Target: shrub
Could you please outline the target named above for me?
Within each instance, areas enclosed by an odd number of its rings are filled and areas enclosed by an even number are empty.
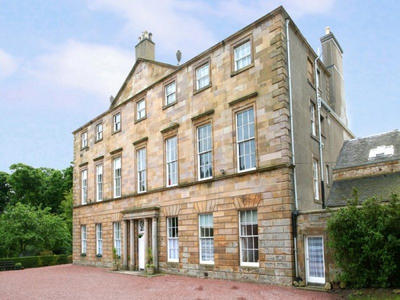
[[[62,264],[71,263],[72,261],[72,256],[68,255],[52,255],[48,256],[37,256],[23,257],[5,258],[1,258],[0,261],[13,261],[16,267],[17,264],[21,264],[22,267],[27,268],[31,268],[44,266],[48,266]]]
[[[22,264],[20,262],[16,262],[18,263],[15,263],[15,269],[19,270],[22,269]]]
[[[328,221],[329,246],[333,249],[333,252],[336,263],[342,270],[338,279],[354,287],[379,287],[400,286],[400,257],[400,199],[394,194],[388,204],[380,202],[375,198],[368,199],[359,207],[357,194],[355,191],[353,200],[349,201],[348,205],[332,215]]]

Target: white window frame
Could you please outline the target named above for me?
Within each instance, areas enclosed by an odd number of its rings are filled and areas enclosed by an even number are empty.
[[[81,149],[84,149],[88,147],[88,132],[86,131],[82,133],[81,136]]]
[[[103,180],[104,176],[103,175],[104,169],[103,164],[100,164],[96,165],[96,201],[98,202],[103,200]]]
[[[320,200],[320,191],[319,184],[320,184],[319,179],[319,163],[317,159],[315,158],[313,158],[313,165],[312,169],[313,173],[313,183],[314,199],[318,201],[319,200]]]
[[[213,158],[212,131],[212,127],[211,123],[208,123],[197,127],[197,148],[198,156],[197,154],[198,168],[198,180],[205,180],[209,179],[213,177]],[[206,155],[208,155],[209,153],[211,157],[210,161],[211,167],[211,176],[201,178],[201,156]],[[207,126],[209,129],[208,137],[200,139],[200,131],[202,128],[206,128]],[[202,151],[200,150],[201,148],[201,144],[202,142],[206,142],[206,139],[209,139],[209,148]]]
[[[199,217],[199,256],[200,264],[208,264],[213,265],[215,260],[215,253],[214,234],[214,229],[213,214],[211,213],[207,213],[205,214],[200,214]],[[213,250],[213,260],[202,260],[202,252],[203,254],[202,245],[202,240],[212,240]],[[213,234],[208,236],[202,236],[201,231],[202,224],[201,223],[201,216],[211,216],[212,224],[212,230]]]
[[[113,246],[116,250],[116,255],[119,257],[121,257],[121,223],[119,222],[113,222]]]
[[[146,105],[145,98],[142,99],[136,102],[136,120],[138,121],[144,119],[146,116]],[[141,107],[142,105],[143,103],[143,107]]]
[[[257,165],[256,159],[257,155],[256,148],[256,140],[255,135],[256,137],[255,116],[255,112],[254,107],[250,107],[248,108],[240,111],[236,113],[236,149],[237,165],[237,169],[239,173],[248,171],[255,170]],[[254,143],[254,167],[246,168],[241,170],[240,167],[240,144],[249,142],[253,141]],[[253,127],[253,136],[249,137],[245,139],[239,140],[239,136],[238,117],[241,113],[242,114],[249,112],[251,110],[253,113],[253,125],[252,123],[248,122],[249,131],[251,124]]]
[[[113,115],[113,132],[116,133],[114,132],[119,132],[121,129],[121,114],[120,112]]]
[[[311,134],[314,136],[316,136],[317,133],[316,124],[315,112],[316,110],[314,102],[313,104],[312,102],[310,107],[311,121]]]
[[[86,225],[81,225],[81,254],[86,254],[87,252],[87,229]]]
[[[167,220],[167,256],[168,262],[179,262],[179,227],[178,218],[179,217],[176,216],[172,217],[168,217]],[[170,253],[171,255],[171,250],[176,250],[177,252],[177,258],[171,258]],[[171,249],[170,242],[173,242],[171,241],[176,241],[177,247],[177,249]],[[171,231],[173,231],[176,227],[176,236],[171,236]],[[174,224],[171,224],[173,219],[175,219],[175,225],[177,226],[171,226]]]
[[[89,170],[85,169],[81,171],[81,204],[83,205],[87,204],[88,196],[88,178],[87,180],[88,175],[88,171]]]
[[[259,267],[259,243],[258,224],[258,211],[256,210],[242,210],[244,211],[239,211],[239,237],[240,257],[240,265],[243,266],[255,267]],[[243,249],[242,240],[246,239],[244,238],[257,238],[258,244],[257,252],[258,258],[258,262],[244,262],[243,259],[243,254],[242,256]],[[242,225],[241,213],[243,213],[244,212],[251,212],[251,213],[255,212],[257,215],[256,214],[257,220],[257,235],[247,235],[243,233],[242,232],[241,224]]]
[[[113,194],[114,198],[120,198],[122,193],[121,194],[122,186],[122,159],[121,157],[117,157],[113,159]],[[116,167],[118,167],[117,163],[119,160],[119,168]],[[119,173],[118,171],[119,169]],[[118,192],[119,190],[119,194]]]
[[[248,40],[234,47],[233,51],[234,53],[234,71],[236,72],[241,70],[252,64],[252,47],[251,40]],[[249,53],[245,53],[247,54],[243,56],[239,56],[239,51],[243,49],[247,44],[249,48]],[[238,63],[246,60],[247,62],[247,64],[240,67],[239,69],[238,64]]]
[[[173,137],[168,138],[165,140],[166,162],[166,186],[168,187],[177,186],[178,184],[178,147],[177,136],[173,136]],[[169,170],[171,165],[172,168],[175,164],[175,170],[176,170],[175,175],[176,176],[170,178],[176,180],[175,181],[174,183],[172,179],[170,184],[169,180],[171,175]],[[170,141],[173,144],[169,145]],[[174,151],[171,154],[170,151]],[[172,148],[175,147],[175,149]]]
[[[147,179],[147,175],[146,156],[147,152],[145,146],[144,148],[138,149],[136,153],[137,157],[137,192],[139,193],[143,193],[147,191],[147,182],[146,184]],[[144,187],[142,190],[142,186]],[[142,184],[143,181],[143,186]]]
[[[100,123],[96,125],[96,142],[102,140],[103,138],[103,123]],[[102,130],[99,130],[100,129]]]
[[[176,102],[176,81],[174,80],[165,86],[165,106],[172,104]],[[169,88],[172,87],[173,85],[173,90],[170,91]],[[173,100],[168,100],[171,98],[173,98]]]
[[[96,255],[102,255],[103,253],[103,247],[102,230],[102,225],[101,223],[97,223],[96,226]]]
[[[305,260],[306,278],[306,282],[309,283],[313,283],[324,284],[326,280],[325,275],[325,264],[324,241],[324,237],[320,235],[308,235],[310,236],[305,236],[305,243],[304,241],[305,247]],[[307,240],[310,238],[321,238],[322,240],[322,251],[323,269],[323,273],[324,277],[313,277],[309,275],[309,249],[308,245],[309,241]]]
[[[196,90],[200,90],[209,86],[211,82],[210,79],[210,64],[211,63],[207,62],[202,65],[198,67],[195,69],[196,81]],[[208,79],[207,83],[205,84],[201,83],[203,82],[201,81],[207,79]],[[208,71],[203,74],[201,74],[204,69],[208,69],[206,70]]]

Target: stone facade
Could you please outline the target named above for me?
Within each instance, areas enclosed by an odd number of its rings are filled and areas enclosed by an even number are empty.
[[[291,284],[294,274],[294,254],[291,215],[294,208],[293,197],[293,171],[291,146],[285,20],[288,16],[282,7],[272,12],[178,67],[139,58],[108,110],[74,132],[74,162],[73,263],[110,267],[113,261],[113,222],[121,222],[121,251],[123,268],[138,269],[139,220],[144,220],[146,249],[151,248],[156,267],[163,271],[197,276],[255,281],[285,285]],[[243,173],[238,170],[236,139],[236,113],[250,108],[254,110],[256,167]],[[240,264],[239,217],[240,211],[257,210],[258,228],[258,266],[244,266]],[[197,126],[212,124],[212,178],[198,181]],[[201,264],[199,258],[199,214],[212,213],[214,226],[214,264]],[[177,136],[178,160],[178,185],[166,187],[165,139]],[[167,217],[177,216],[179,224],[179,262],[167,262]],[[251,41],[252,64],[236,73],[233,68],[233,49],[243,41]],[[144,147],[147,151],[146,164],[146,192],[138,193],[136,151]],[[198,92],[195,88],[195,69],[206,62],[210,65],[210,84]],[[325,113],[331,120],[325,127],[330,130],[332,122],[334,142],[342,142],[348,132],[328,109]],[[122,160],[121,197],[113,197],[113,160],[118,157]],[[103,165],[103,200],[96,203],[96,165]],[[176,104],[165,105],[165,86],[172,81],[176,83]],[[316,55],[292,24],[290,30],[300,42],[301,53]],[[103,251],[101,257],[96,257],[96,224],[102,224]],[[312,194],[312,173],[306,173],[302,186],[306,196]],[[81,225],[86,225],[87,247],[86,256],[81,256]],[[87,204],[82,203],[82,170],[87,170]],[[146,118],[137,119],[137,102],[144,99],[146,103]],[[308,125],[296,129],[298,133],[307,132],[307,147],[299,151],[309,151],[310,130]],[[310,116],[308,110],[299,112],[298,121],[309,125]],[[113,115],[121,115],[121,130],[113,133]],[[102,123],[103,139],[96,142],[96,127]],[[86,131],[88,135],[88,147],[81,148],[81,136]],[[328,82],[329,73],[321,62],[322,80]],[[324,142],[328,147],[332,137],[327,137]],[[298,81],[298,85],[308,85],[307,81]],[[327,95],[328,88],[326,84],[322,86]],[[301,92],[294,101],[301,101]],[[304,197],[304,206],[311,200]],[[308,59],[306,55],[296,59]],[[301,147],[303,141],[295,141]]]

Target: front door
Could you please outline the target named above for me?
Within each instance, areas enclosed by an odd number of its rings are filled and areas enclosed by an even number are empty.
[[[323,236],[310,236],[305,238],[306,272],[306,278],[308,283],[313,283],[324,284],[325,282],[324,254]]]
[[[138,232],[138,237],[139,235],[138,242],[138,253],[139,269],[144,271],[145,267],[145,232],[144,219],[140,219],[139,221]]]

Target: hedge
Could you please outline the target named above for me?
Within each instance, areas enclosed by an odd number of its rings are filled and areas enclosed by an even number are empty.
[[[19,263],[17,262],[21,263],[24,268],[30,268],[55,265],[72,263],[72,256],[70,255],[49,255],[47,256],[32,256],[22,257],[4,258],[0,258],[0,262],[7,261],[11,261],[15,263],[13,264]]]

